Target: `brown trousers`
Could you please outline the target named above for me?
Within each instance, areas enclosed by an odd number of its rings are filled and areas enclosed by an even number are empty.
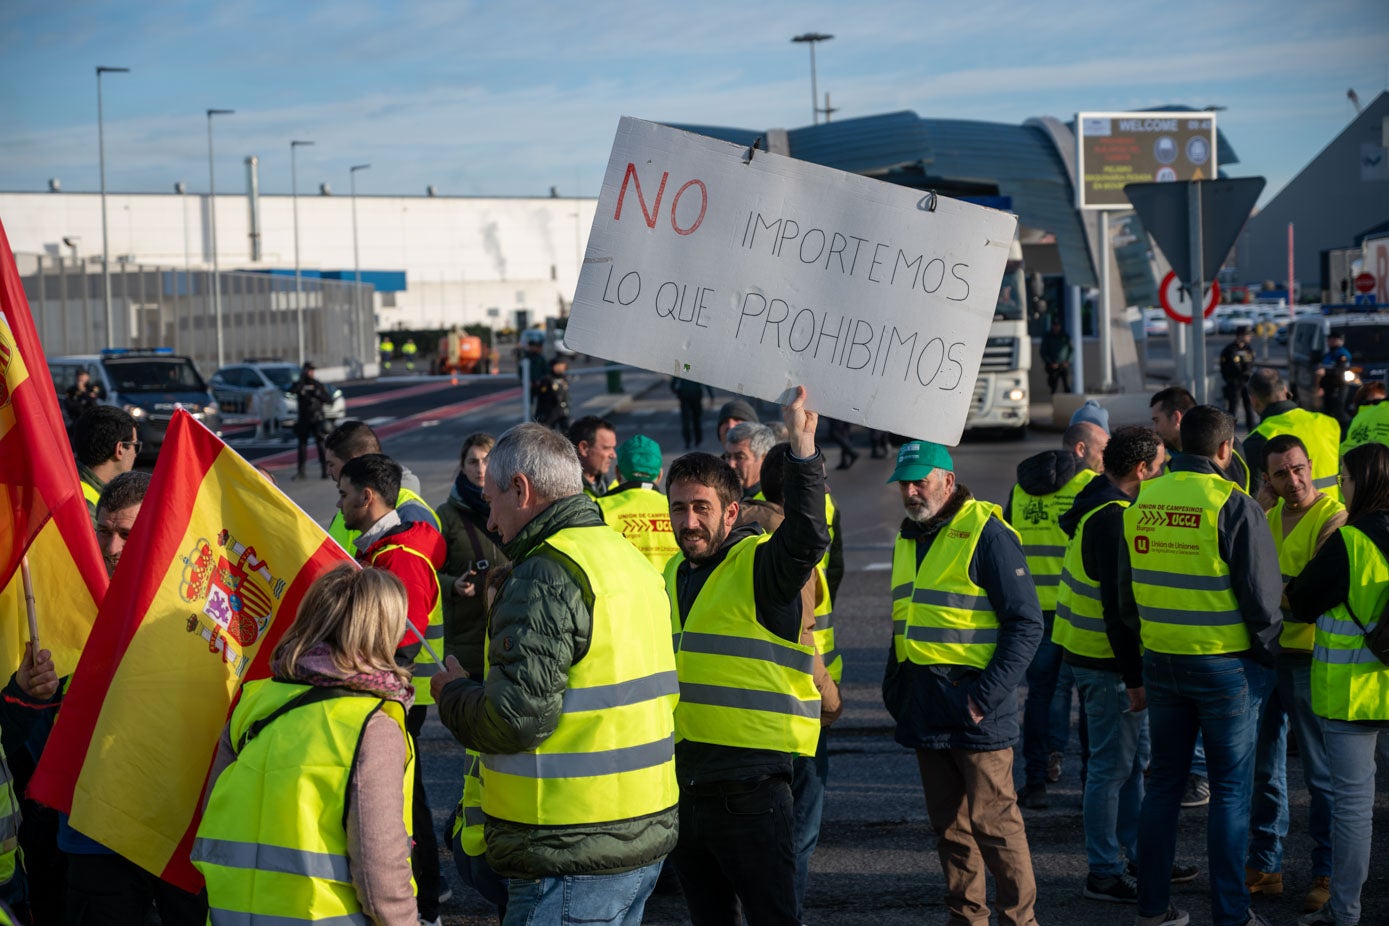
[[[990,751],[917,749],[917,756],[929,818],[938,841],[938,851],[946,885],[946,902],[951,926],[987,926],[989,918],[986,893],[985,868],[994,876],[1000,926],[1035,926],[1036,886],[1023,820],[1016,799],[1012,773],[1013,749]]]

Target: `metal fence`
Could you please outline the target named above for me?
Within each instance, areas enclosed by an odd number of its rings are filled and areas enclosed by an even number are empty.
[[[113,338],[107,339],[103,278],[99,261],[18,253],[16,261],[46,356],[95,353],[108,346],[139,348],[166,347],[193,358],[200,371],[208,375],[220,366],[212,271],[118,263],[110,265]],[[298,306],[293,275],[224,270],[216,275],[220,294],[222,325],[222,359],[226,364],[253,358],[298,361]],[[322,367],[346,367],[351,376],[376,359],[372,285],[305,277],[302,282],[305,358]]]

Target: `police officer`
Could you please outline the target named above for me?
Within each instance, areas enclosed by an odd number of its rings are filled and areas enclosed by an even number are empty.
[[[1224,477],[1234,437],[1234,419],[1214,406],[1197,406],[1182,416],[1182,451],[1168,474],[1142,484],[1136,503],[1125,511],[1121,582],[1132,588],[1124,603],[1124,621],[1139,631],[1145,651],[1143,673],[1152,739],[1152,760],[1139,831],[1138,925],[1187,922],[1187,915],[1169,905],[1177,820],[1198,731],[1202,734],[1211,782],[1208,836],[1213,922],[1219,926],[1262,922],[1249,911],[1249,895],[1241,865],[1247,849],[1258,708],[1264,693],[1264,667],[1272,667],[1278,650],[1281,585],[1276,552],[1261,507]]]
[[[656,488],[662,476],[662,458],[660,445],[646,435],[635,435],[618,446],[617,453],[618,485],[596,500],[606,522],[625,536],[659,572],[663,573],[667,562],[679,551],[671,529],[668,500]]]
[[[896,742],[916,751],[930,823],[937,836],[946,887],[946,905],[951,922],[983,922],[988,916],[984,869],[994,874],[999,921],[1017,926],[1033,926],[1036,890],[1031,857],[1013,786],[1012,749],[1019,733],[1014,695],[1041,637],[1042,613],[1017,534],[1002,521],[999,506],[977,501],[956,481],[951,457],[945,447],[923,441],[903,444],[889,482],[897,482],[907,514],[895,545],[892,564],[893,640],[883,684],[884,702],[896,722]]]
[[[300,377],[291,385],[289,393],[295,397],[297,404],[297,414],[295,424],[295,432],[297,439],[297,470],[294,479],[301,480],[306,478],[305,469],[307,453],[307,443],[311,437],[316,446],[321,469],[321,479],[330,478],[324,455],[325,406],[332,400],[326,386],[315,378],[315,365],[311,362],[304,362]]]
[[[791,443],[784,478],[785,521],[770,536],[755,523],[735,528],[744,488],[734,471],[716,456],[695,452],[673,462],[667,484],[671,520],[681,552],[668,563],[665,575],[675,637],[681,695],[676,714],[676,767],[680,785],[680,839],[674,857],[694,926],[748,924],[799,924],[793,839],[792,758],[814,755],[820,732],[820,698],[813,679],[813,647],[802,644],[801,592],[829,543],[824,514],[824,460],[814,441],[818,416],[805,407],[805,389],[798,386],[794,400],[782,410]]]
[[[1225,346],[1220,355],[1220,367],[1228,413],[1237,419],[1237,403],[1243,404],[1247,429],[1252,430],[1255,425],[1255,417],[1247,386],[1253,370],[1255,359],[1250,343],[1251,336],[1250,327],[1241,325],[1235,330],[1235,339]]]

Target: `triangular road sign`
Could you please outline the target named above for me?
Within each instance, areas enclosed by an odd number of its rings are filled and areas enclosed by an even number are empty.
[[[1124,190],[1143,224],[1182,282],[1193,285],[1197,269],[1202,280],[1210,280],[1214,278],[1234,244],[1265,184],[1264,177],[1252,177],[1203,181],[1139,183],[1125,185]],[[1202,220],[1202,244],[1201,267],[1193,267],[1189,210],[1191,201],[1190,191],[1193,186],[1198,190]]]

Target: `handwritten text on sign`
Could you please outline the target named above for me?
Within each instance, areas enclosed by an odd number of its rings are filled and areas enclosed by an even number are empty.
[[[625,117],[619,125],[566,335],[566,344],[579,351],[771,400],[799,382],[808,386],[813,407],[828,416],[954,445],[962,430],[1016,221],[1011,215],[759,151],[749,161],[746,148]]]

